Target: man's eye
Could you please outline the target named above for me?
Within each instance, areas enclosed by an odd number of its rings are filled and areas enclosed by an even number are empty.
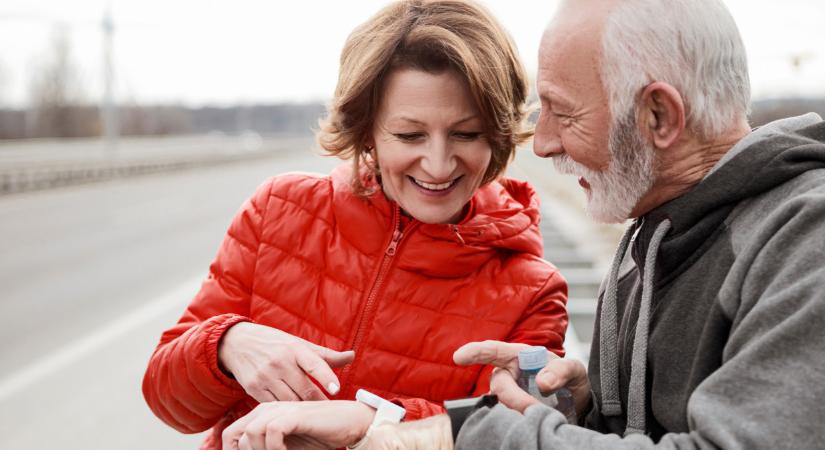
[[[483,133],[481,132],[455,132],[454,135],[457,138],[461,140],[473,141],[481,137]]]
[[[570,125],[574,121],[574,117],[566,114],[558,113],[553,112],[552,114],[557,118],[560,120],[563,125]]]
[[[424,136],[420,133],[394,133],[393,136],[402,141],[409,142],[414,141]]]

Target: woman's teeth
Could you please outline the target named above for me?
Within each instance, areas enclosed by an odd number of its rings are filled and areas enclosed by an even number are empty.
[[[412,178],[415,183],[420,186],[426,189],[436,191],[444,190],[450,187],[454,184],[457,179],[455,179],[445,183],[437,184],[423,182],[414,178]]]

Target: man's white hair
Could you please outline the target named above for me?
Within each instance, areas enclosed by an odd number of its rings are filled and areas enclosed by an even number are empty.
[[[737,123],[746,119],[750,97],[750,88],[746,52],[737,27],[729,12],[720,0],[622,0],[607,20],[602,39],[602,81],[610,100],[610,113],[614,121],[634,109],[642,88],[655,81],[667,82],[682,94],[686,109],[686,126],[694,131],[701,139],[710,140],[718,137]]]

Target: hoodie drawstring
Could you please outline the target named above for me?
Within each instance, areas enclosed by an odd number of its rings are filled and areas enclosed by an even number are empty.
[[[638,320],[635,329],[628,396],[628,405],[627,424],[624,435],[644,433],[646,428],[646,386],[647,352],[650,323],[650,315],[658,251],[665,236],[671,228],[671,221],[666,219],[656,227],[646,254],[642,284],[642,294]],[[600,375],[602,391],[602,409],[605,416],[621,415],[621,408],[618,385],[618,314],[616,302],[619,267],[629,244],[633,231],[631,226],[623,237],[612,265],[605,291],[605,295],[599,320],[600,324]]]
[[[618,315],[616,302],[618,275],[621,263],[634,233],[634,227],[628,227],[622,238],[613,260],[604,293],[599,320],[599,347],[600,379],[602,399],[602,414],[606,416],[616,416],[621,415],[622,411],[619,394],[618,371]]]

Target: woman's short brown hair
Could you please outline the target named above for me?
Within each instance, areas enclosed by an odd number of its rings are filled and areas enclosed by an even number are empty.
[[[358,172],[367,152],[366,147],[378,109],[385,78],[392,69],[408,68],[435,73],[453,69],[465,79],[483,119],[486,137],[492,149],[492,156],[483,183],[488,183],[500,175],[514,155],[516,147],[532,136],[532,129],[525,125],[527,88],[525,72],[510,37],[488,11],[471,0],[401,0],[388,5],[350,34],[341,55],[338,83],[327,117],[321,120],[317,142],[329,153],[346,159],[353,158],[355,175],[353,181],[356,192],[365,193]]]

